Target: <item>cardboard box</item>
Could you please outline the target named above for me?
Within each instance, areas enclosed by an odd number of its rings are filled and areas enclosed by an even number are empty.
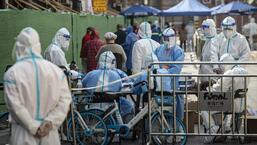
[[[188,109],[189,111],[193,111],[197,112],[197,101],[191,101],[189,102],[188,103]],[[185,105],[185,110],[186,108],[186,103]]]
[[[197,108],[198,102],[199,101],[189,101],[188,104],[188,112],[191,112],[192,118],[192,119],[194,122],[194,124],[198,124],[198,111],[197,113],[198,109],[198,106]],[[185,113],[186,111],[186,103],[185,105]],[[201,116],[200,119],[201,123],[202,121],[201,120]]]
[[[190,133],[194,133],[194,130],[195,120],[197,117],[197,113],[194,111],[189,111],[188,114],[188,132]],[[187,128],[186,123],[186,111],[184,114],[184,118],[183,122],[186,128]]]

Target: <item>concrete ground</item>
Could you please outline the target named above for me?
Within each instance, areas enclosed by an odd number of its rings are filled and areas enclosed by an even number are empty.
[[[217,143],[209,144],[204,144],[203,141],[204,140],[203,137],[189,137],[187,142],[186,145],[242,145],[237,141],[239,140],[226,140],[226,142]],[[9,136],[9,130],[0,130],[0,145],[4,145],[8,144]],[[121,145],[142,145],[142,143],[141,139],[137,140],[133,140],[135,141],[129,140],[123,141],[122,140]],[[246,143],[243,145],[257,145],[257,142],[248,142],[250,143]],[[73,145],[70,143],[64,143],[61,145]],[[119,145],[119,144],[117,141],[116,143],[112,143],[111,145]]]

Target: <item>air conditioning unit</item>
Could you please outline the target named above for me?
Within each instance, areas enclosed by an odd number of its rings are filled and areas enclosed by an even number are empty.
[[[211,4],[211,0],[202,0],[202,3],[207,4]]]

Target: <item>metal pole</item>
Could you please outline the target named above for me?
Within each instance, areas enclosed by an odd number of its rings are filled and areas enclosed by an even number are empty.
[[[163,77],[161,77],[161,131],[163,132],[164,131],[163,124],[163,119],[164,121],[163,114],[164,114],[163,111]]]
[[[198,98],[197,104],[198,118],[198,134],[200,134],[200,107],[199,102],[200,104],[200,100]],[[198,76],[197,79],[197,94],[200,94],[200,82],[199,84],[200,81]]]
[[[211,134],[211,115],[210,110],[208,111],[209,117],[208,118],[209,122],[208,126],[209,126],[208,130],[209,128],[209,132],[207,133]],[[208,88],[209,88],[208,92],[210,97],[210,93],[211,89],[210,87],[211,87],[210,77],[208,77],[209,84]]]
[[[151,143],[151,135],[152,131],[151,116],[151,83],[150,72],[150,68],[149,66],[147,70],[148,84],[148,114],[149,128],[149,135],[148,133],[149,142],[146,144],[150,145]]]
[[[246,89],[247,81],[245,76],[244,78],[244,92],[245,90],[244,95],[244,102],[245,100],[244,105],[244,134],[247,134],[247,110],[246,112],[247,106],[247,97],[246,93],[247,95]]]
[[[223,134],[224,133],[223,126],[223,122],[224,112],[222,110],[221,115],[221,133]],[[221,77],[221,92],[223,92],[223,77]]]
[[[185,93],[186,97],[185,95],[186,99],[186,132],[188,132],[188,99],[187,92],[188,94],[187,89],[187,77],[185,77],[185,83],[186,81],[185,88]]]
[[[235,124],[235,111],[234,108],[235,110],[234,105],[234,77],[232,77],[232,134],[234,134]]]
[[[176,106],[176,101],[177,97],[176,99],[175,89],[176,91],[175,84],[176,86],[175,81],[176,77],[174,75],[173,80],[173,103],[174,101],[173,105],[174,103],[173,107],[174,105],[173,110],[174,117],[173,120],[173,128],[174,126],[173,130],[175,137],[173,139],[174,143],[176,140],[176,108],[177,104]]]
[[[74,113],[74,108],[73,104],[74,106],[73,101],[70,105],[71,118],[72,122],[72,133],[73,141],[73,145],[77,145],[76,142],[76,130],[75,126]],[[66,77],[67,77],[67,81],[69,86],[70,91],[71,89],[71,82],[69,76],[68,78],[68,74]]]
[[[73,104],[72,102],[70,106],[71,110],[71,114],[72,124],[72,129],[73,141],[73,145],[77,145],[76,142],[76,129],[75,131],[76,127],[75,128],[76,123],[75,125],[74,114],[73,110],[74,108]]]

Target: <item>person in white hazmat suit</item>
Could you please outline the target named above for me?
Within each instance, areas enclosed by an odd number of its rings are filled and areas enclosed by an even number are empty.
[[[233,96],[235,96],[235,91],[239,89],[244,89],[248,87],[249,81],[247,78],[241,77],[234,77],[234,80],[232,80],[232,77],[223,77],[223,81],[220,79],[216,80],[218,81],[210,87],[210,92],[219,92],[224,91],[222,92],[232,91],[232,82],[234,86],[234,89],[233,87],[234,92]],[[203,111],[202,110],[201,115],[203,119],[203,123],[207,129],[207,131],[213,133],[217,133],[218,129],[218,126],[216,125],[215,124],[213,116],[214,113],[218,113],[215,111],[211,111],[210,114],[210,123],[209,120],[209,115],[208,111]],[[223,72],[224,70],[224,75],[241,75],[248,74],[247,70],[239,65],[222,65],[221,68]],[[234,98],[234,109],[235,113],[241,113],[244,109],[245,108],[244,103],[244,99],[242,98]],[[224,122],[225,132],[227,133],[231,131],[232,118],[231,115],[227,115],[227,116]],[[220,61],[223,62],[232,62],[236,61],[232,55],[227,53],[222,56],[221,57]],[[205,138],[205,142],[208,143],[212,141],[214,137],[212,136],[206,136]],[[246,82],[246,87],[245,84],[245,80]],[[207,90],[209,89],[207,86]]]
[[[27,27],[22,30],[17,37],[14,49],[16,56],[16,62],[4,75],[4,83],[5,101],[9,112],[10,112],[11,132],[10,145],[60,145],[58,129],[64,120],[68,111],[71,100],[71,94],[69,90],[67,80],[62,70],[50,62],[43,59],[41,55],[41,46],[38,33],[32,27]]]
[[[147,62],[146,59],[152,59],[152,57],[157,47],[161,46],[160,45],[159,43],[151,39],[152,33],[150,24],[147,22],[143,22],[142,24],[141,22],[138,32],[138,34],[140,38],[140,40],[136,41],[133,48],[132,55],[132,71],[134,74],[140,72],[142,71],[140,70],[146,70],[148,65],[154,61]]]
[[[188,51],[193,52],[194,52],[194,51],[193,36],[195,32],[195,28],[193,22],[194,21],[190,21],[186,26],[185,28],[187,32],[187,47]]]
[[[202,52],[200,61],[204,61],[209,62],[211,61],[212,50],[213,48],[211,44],[214,43],[218,43],[218,37],[217,35],[215,22],[211,19],[207,19],[202,22],[202,32],[204,36],[205,41],[204,45],[202,49]],[[202,64],[204,65],[200,65],[199,74],[215,74],[213,70],[213,65],[206,65]],[[209,81],[208,78],[209,77],[200,77],[201,84]],[[210,78],[213,79],[215,78]]]
[[[236,31],[236,24],[235,19],[229,16],[222,21],[222,34],[220,34],[218,43],[213,43],[211,44],[213,48],[212,50],[211,61],[213,62],[217,62],[223,54],[228,53],[232,55],[235,59],[237,61],[248,61],[250,57],[250,48],[248,43],[245,37]],[[217,66],[219,65],[213,65],[213,71],[219,74],[222,74],[221,69]]]
[[[116,59],[114,55],[111,51],[106,51],[102,53],[99,55],[98,68],[95,70],[91,71],[84,77],[82,81],[83,87],[88,88],[92,88],[87,90],[89,93],[98,92],[118,92],[122,91],[124,83],[125,84],[130,83],[130,79],[124,80],[123,81],[120,79],[127,77],[126,73],[121,70],[116,68]],[[120,107],[121,115],[124,116],[130,113],[134,112],[134,103],[128,100],[123,97],[120,97],[120,101],[119,103],[124,105],[120,105]],[[99,103],[101,104],[96,104],[90,106],[98,107],[99,106],[100,108],[107,109],[108,108],[110,103]],[[117,83],[112,83],[115,82]]]
[[[58,66],[67,66],[67,62],[65,56],[65,52],[67,52],[69,47],[70,39],[71,37],[69,32],[66,28],[62,27],[64,28],[59,29],[55,35],[52,41],[52,42],[45,51],[44,55],[45,59],[57,65]]]
[[[247,24],[243,26],[242,30],[244,35],[248,37],[251,48],[251,50],[255,50],[257,49],[257,45],[253,43],[253,36],[256,35],[257,35],[257,24],[255,22],[255,18],[250,18],[250,22]]]

